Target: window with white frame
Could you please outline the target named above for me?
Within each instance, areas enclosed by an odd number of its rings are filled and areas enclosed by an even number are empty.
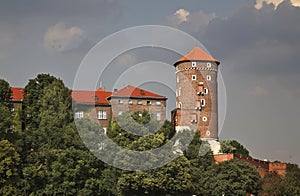
[[[161,119],[161,114],[162,113],[158,112],[157,111],[156,116],[157,121],[160,121]]]
[[[179,83],[179,76],[176,77],[177,83]]]
[[[205,116],[201,119],[205,122],[208,120],[206,116]]]
[[[211,81],[211,75],[207,75],[207,81]]]
[[[208,94],[208,89],[206,88],[204,88],[204,94]]]
[[[103,110],[99,110],[98,113],[98,119],[107,119],[107,112]]]
[[[196,75],[192,75],[192,80],[196,80],[197,78],[197,76]]]
[[[133,101],[132,100],[128,100],[128,104],[131,104],[129,105],[133,104]]]
[[[119,99],[118,102],[119,104],[123,104],[123,100]]]
[[[139,117],[142,117],[142,115],[143,117],[142,112],[140,112],[138,113]]]
[[[197,65],[197,63],[196,62],[192,62],[192,67],[196,67]]]
[[[122,115],[123,111],[119,111],[118,114],[118,115]]]
[[[75,112],[74,117],[76,119],[84,118],[84,112],[82,111],[77,111],[79,112]]]
[[[211,67],[211,63],[209,61],[207,64],[208,69],[209,68]]]
[[[206,102],[205,103],[205,99],[201,99],[200,103],[201,101],[201,106],[205,106]]]
[[[181,87],[179,87],[178,92],[178,96],[181,96]]]
[[[151,105],[153,103],[149,100],[147,100],[147,105]]]
[[[138,100],[137,103],[138,105],[142,105],[142,100]]]
[[[156,105],[161,105],[161,102],[160,101],[156,101]]]

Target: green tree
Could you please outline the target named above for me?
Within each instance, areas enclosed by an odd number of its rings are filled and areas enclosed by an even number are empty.
[[[37,150],[45,147],[55,149],[63,149],[75,145],[81,145],[77,147],[82,147],[76,128],[73,122],[73,114],[71,108],[71,103],[70,90],[64,86],[63,82],[57,79],[55,80],[50,76],[48,76],[53,83],[49,84],[42,89],[39,86],[38,90],[32,91],[33,92],[39,94],[38,99],[33,101],[31,106],[35,109],[34,113],[31,108],[25,108],[25,113],[31,113],[35,115],[35,118],[32,117],[30,123],[25,131],[26,141],[29,149],[33,149]],[[30,94],[30,97],[38,97],[34,94]],[[29,99],[26,94],[25,98]]]
[[[271,173],[264,176],[262,180],[262,190],[259,195],[274,195],[278,196],[293,195],[300,195],[300,170],[298,166],[298,165],[288,163],[287,166],[285,175],[279,175],[275,173]]]
[[[20,194],[19,190],[17,186],[18,184],[20,187],[20,177],[18,171],[19,166],[20,162],[20,158],[12,143],[11,143],[7,140],[1,140],[0,143],[0,195],[18,195]]]
[[[12,92],[10,88],[10,86],[8,82],[2,79],[0,79],[0,105],[1,103],[3,104],[10,109],[12,108],[12,104],[11,100]]]
[[[138,140],[143,137],[146,139],[152,135],[163,133],[164,137],[164,142],[170,138],[174,135],[174,131],[172,127],[170,122],[166,121],[161,125],[157,120],[153,119],[148,111],[144,110],[143,112],[126,112],[121,115],[115,117],[115,121],[110,122],[110,128],[108,133],[108,137],[110,138],[121,147],[128,148],[134,141]],[[147,135],[145,136],[138,136],[140,135]]]
[[[275,173],[271,173],[265,175],[262,180],[262,189],[259,194],[259,195],[263,196],[266,195],[274,195],[278,196],[283,195],[283,193],[285,190],[285,188],[283,184],[283,177]]]
[[[205,176],[209,176],[206,181],[203,185],[204,189],[208,191],[205,195],[223,195],[221,194],[228,195],[239,195],[243,196],[247,194],[256,194],[260,191],[261,187],[260,178],[259,174],[256,168],[243,161],[236,159],[231,160],[223,162],[219,164],[214,165],[211,169],[210,168]]]
[[[300,170],[298,165],[292,164],[287,164],[287,168],[286,170],[287,172],[283,181],[283,187],[285,187],[284,195],[300,195]]]
[[[14,125],[13,118],[12,107],[11,96],[12,94],[9,83],[4,80],[0,79],[0,140],[4,140],[6,139],[10,141],[10,142],[14,142],[16,133],[13,132],[13,123]]]
[[[152,170],[144,171],[128,172],[124,172],[118,181],[118,195],[156,195],[160,196],[167,195],[187,195],[191,194],[191,183],[190,164],[188,160],[183,156],[181,156],[164,166],[160,168]]]
[[[39,111],[40,106],[40,102],[39,104],[41,98],[44,94],[44,90],[47,86],[51,85],[53,81],[58,80],[55,77],[48,74],[39,74],[35,79],[31,79],[25,87],[24,91],[24,95],[23,108],[24,108],[22,118],[26,126],[26,128],[38,128],[40,120],[39,117],[40,109]]]
[[[24,189],[27,193],[42,194],[75,194],[79,193],[79,188],[84,189],[86,180],[90,179],[91,175],[88,170],[97,170],[101,168],[99,162],[91,167],[90,160],[95,161],[96,158],[86,149],[77,132],[73,119],[73,114],[71,108],[71,101],[70,90],[64,86],[62,81],[52,76],[45,74],[39,74],[36,79],[30,80],[29,84],[26,86],[24,114],[26,114],[26,121],[27,125],[22,134],[22,159],[23,157],[22,172],[24,185]],[[98,172],[93,178],[97,179],[101,173]],[[82,174],[81,177],[78,173]]]
[[[235,140],[226,140],[219,142],[221,143],[221,147],[220,152],[223,153],[230,153],[242,155],[242,156],[249,157],[249,152],[245,147]]]
[[[9,108],[5,105],[1,103],[0,104],[0,140],[9,139],[7,140],[12,141],[13,135],[14,135],[12,127],[13,123],[13,118]]]
[[[197,131],[195,134],[194,138],[185,152],[185,155],[189,160],[191,164],[192,188],[192,193],[196,195],[207,195],[208,193],[204,186],[203,186],[210,177],[210,170],[212,170],[212,166],[214,163],[214,161],[211,150],[206,150],[206,143],[200,139],[200,133]],[[202,153],[203,148],[204,149],[204,153]]]

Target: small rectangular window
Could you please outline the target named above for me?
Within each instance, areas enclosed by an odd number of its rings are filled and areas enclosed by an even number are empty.
[[[107,134],[107,129],[108,128],[104,127],[103,126],[104,134]]]
[[[75,113],[74,118],[77,119],[84,118],[84,112],[83,111],[79,111]]]
[[[204,94],[208,94],[208,89],[206,88],[204,88]]]
[[[157,100],[156,105],[161,105],[161,103],[162,102],[158,101]]]
[[[142,100],[138,100],[137,104],[140,105],[142,105]]]
[[[197,63],[196,62],[192,62],[192,67],[196,67],[197,65]]]
[[[196,80],[197,78],[197,76],[196,75],[192,75],[192,80]]]
[[[119,99],[118,102],[119,104],[123,104],[123,100]]]
[[[181,96],[181,86],[178,90],[178,96]]]
[[[128,100],[128,104],[132,105],[133,103],[133,101],[132,100]]]
[[[201,106],[205,106],[206,102],[205,104],[205,99],[201,99]]]
[[[147,105],[151,105],[153,103],[149,100],[147,100]]]
[[[107,119],[107,115],[106,111],[100,110],[98,112],[98,119]]]
[[[177,83],[179,83],[179,76],[177,76],[176,81],[177,79]]]

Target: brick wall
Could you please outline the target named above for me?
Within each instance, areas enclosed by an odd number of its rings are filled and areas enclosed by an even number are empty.
[[[112,114],[112,118],[117,115],[121,113],[130,111],[133,112],[141,112],[145,110],[150,112],[151,115],[152,113],[152,117],[156,119],[157,117],[157,113],[160,113],[161,120],[162,122],[166,120],[166,99],[148,99],[142,98],[144,99],[132,98],[112,97],[110,101],[111,105]]]
[[[257,159],[254,159],[250,157],[245,157],[240,155],[232,154],[217,154],[219,155],[214,155],[214,160],[216,164],[218,164],[222,162],[231,160],[235,158],[242,160],[250,164],[251,165],[256,167],[261,177],[264,177],[267,173],[274,172],[280,175],[285,175],[286,173],[286,163],[277,163],[266,161],[261,160]]]
[[[200,131],[200,137],[203,139],[218,139],[218,122],[217,95],[217,72],[218,66],[216,63],[210,62],[210,66],[208,69],[208,62],[196,61],[196,66],[192,66],[192,62],[185,62],[179,63],[176,67],[177,86],[176,89],[176,103],[177,111],[175,115],[173,115],[176,119],[172,121],[175,122],[176,120],[176,126],[181,127],[188,127],[191,129]],[[206,105],[202,105],[202,101],[203,99]],[[210,79],[207,79],[209,75]]]

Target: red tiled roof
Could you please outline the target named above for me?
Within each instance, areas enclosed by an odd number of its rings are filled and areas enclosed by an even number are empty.
[[[184,56],[175,62],[175,66],[179,63],[185,61],[195,61],[200,60],[207,61],[211,61],[216,62],[219,66],[220,62],[209,54],[199,47],[197,46],[189,52]]]
[[[109,92],[105,91],[101,88],[96,91],[80,90],[73,90],[71,94],[72,99],[78,103],[93,104],[101,104],[108,105],[109,103],[107,99],[108,98],[112,96],[123,97],[132,97],[151,98],[155,98],[166,99],[166,97],[157,94],[138,88],[132,86],[128,86],[116,92]],[[12,92],[12,100],[15,101],[23,101],[24,96],[23,92],[25,88],[13,88],[15,87],[11,88]]]
[[[132,97],[149,98],[155,98],[166,99],[166,97],[164,96],[159,95],[142,89],[132,86],[129,85],[119,90],[112,93],[112,97]]]
[[[24,92],[24,88],[19,88],[13,87],[11,88],[12,94],[12,100],[15,101],[23,101],[24,97],[23,90]]]
[[[106,99],[113,93],[102,90],[104,89],[99,89],[96,91],[78,90],[73,90],[71,95],[74,100],[78,103],[95,104],[109,104],[108,100]]]

